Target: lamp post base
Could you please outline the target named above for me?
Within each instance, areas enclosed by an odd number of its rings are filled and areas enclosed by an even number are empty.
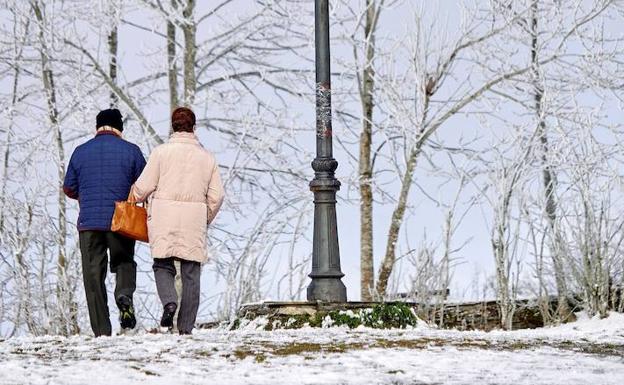
[[[318,278],[312,277],[312,281],[307,289],[307,300],[311,302],[321,301],[322,302],[346,302],[347,300],[346,288],[345,286],[339,277],[328,277]]]

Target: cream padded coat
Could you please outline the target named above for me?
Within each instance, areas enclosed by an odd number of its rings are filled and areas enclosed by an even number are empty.
[[[208,225],[213,221],[223,201],[224,192],[216,161],[213,155],[202,146],[194,134],[183,132],[173,133],[168,142],[155,148],[150,156],[145,168],[134,186],[134,194],[138,202],[142,202],[151,196],[148,207],[148,234],[153,258],[163,258],[174,257],[204,263],[207,259],[206,234]]]

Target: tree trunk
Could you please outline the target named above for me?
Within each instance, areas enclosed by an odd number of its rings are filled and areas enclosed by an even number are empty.
[[[389,278],[392,272],[396,258],[396,244],[398,240],[399,231],[403,221],[407,203],[408,197],[412,182],[413,174],[416,164],[417,159],[421,151],[423,141],[419,140],[415,145],[410,154],[403,177],[401,181],[401,189],[398,202],[393,212],[392,218],[387,238],[387,243],[385,255],[380,269],[375,293],[383,298],[386,294]]]
[[[360,204],[360,237],[361,259],[360,263],[361,279],[361,301],[372,301],[373,297],[374,283],[373,232],[373,204],[371,150],[373,113],[374,103],[373,97],[374,87],[374,71],[373,62],[375,51],[375,23],[376,13],[375,0],[367,0],[366,18],[364,31],[365,35],[365,63],[362,70],[361,88],[360,89],[363,113],[362,132],[360,136],[359,169]]]
[[[170,96],[170,108],[171,112],[179,105],[177,88],[178,86],[176,56],[176,29],[175,25],[171,20],[167,20],[167,52],[168,72],[168,76]],[[172,6],[176,8],[176,0],[172,0]]]
[[[118,40],[118,27],[115,20],[113,22],[114,24],[108,37],[109,53],[109,75],[113,83],[117,84],[117,62]],[[116,93],[111,90],[110,95],[110,107],[113,108],[117,107],[118,103],[118,97]]]
[[[22,235],[18,241],[18,250],[14,253],[15,259],[15,272],[18,296],[17,313],[15,320],[15,327],[14,332],[19,329],[22,319],[22,315],[29,331],[33,331],[32,325],[33,325],[29,303],[30,297],[30,291],[28,267],[24,262],[23,253],[27,242],[25,239],[28,235],[32,221],[32,210],[30,205],[28,211],[29,214],[27,224],[28,231],[23,232],[16,228],[18,234]],[[18,34],[17,29],[17,17],[14,21],[15,55],[13,62],[14,70],[12,89],[11,104],[6,139],[6,144],[3,160],[2,184],[0,212],[0,234],[5,234],[5,209],[8,181],[8,175],[11,152],[13,133],[13,126],[17,101],[20,72],[19,60],[21,59],[23,48],[23,44],[18,47],[17,38]],[[22,36],[27,36],[29,23],[27,20],[25,30]],[[16,221],[15,225],[19,226],[19,221]],[[3,238],[0,242],[6,242]]]
[[[195,66],[196,58],[196,25],[194,19],[195,0],[187,0],[187,4],[183,11],[184,20],[181,26],[183,33],[185,42],[184,61],[184,102],[190,109],[194,103],[196,88]]]
[[[8,182],[8,165],[10,160],[11,148],[12,144],[13,118],[13,112],[11,112],[10,120],[6,135],[6,139],[5,150],[3,158],[3,173],[1,197],[0,212],[0,234],[4,234],[5,211],[4,208],[5,208],[6,194]],[[18,70],[16,68],[15,74],[14,89],[17,83]]]
[[[28,35],[28,30],[31,22],[27,19],[22,36],[22,41],[19,42],[19,47],[17,42],[18,36],[18,32],[17,30],[18,20],[15,14],[13,35],[16,40],[13,64],[14,68],[14,74],[12,87],[11,106],[5,144],[5,152],[3,158],[2,186],[0,194],[0,234],[2,234],[4,230],[6,193],[8,184],[9,163],[10,161],[13,131],[13,126],[17,101],[18,90],[20,71],[20,60],[21,60],[24,47],[24,41]]]
[[[505,198],[495,214],[496,218],[493,231],[492,245],[495,261],[497,296],[497,300],[499,307],[501,327],[506,330],[511,330],[512,326],[513,314],[515,310],[514,303],[510,295],[510,287],[509,278],[510,274],[509,247],[507,243],[507,225],[509,214],[509,199]],[[511,189],[508,196],[505,192],[507,198],[511,196]]]
[[[57,285],[58,309],[59,314],[69,315],[67,320],[63,315],[60,321],[66,321],[67,325],[59,325],[62,333],[67,334],[76,334],[80,332],[77,321],[77,306],[73,299],[73,292],[67,272],[66,249],[67,228],[66,211],[66,198],[62,188],[65,176],[65,157],[63,140],[59,122],[53,71],[50,64],[48,49],[45,42],[43,14],[37,2],[32,2],[32,6],[39,25],[39,38],[41,46],[40,54],[41,58],[42,77],[46,98],[49,120],[51,124],[57,151],[58,197],[58,234],[57,238],[58,246],[57,271],[58,277]]]
[[[4,208],[5,206],[6,192],[8,183],[8,173],[12,142],[13,128],[14,114],[17,98],[17,91],[19,80],[19,67],[17,63],[15,63],[13,85],[12,90],[11,109],[9,119],[9,123],[6,135],[6,140],[5,151],[3,159],[3,173],[1,197],[0,214],[0,233],[4,233],[4,218],[5,212]]]
[[[22,235],[18,242],[18,250],[15,254],[15,258],[17,270],[17,276],[19,295],[18,311],[23,315],[24,321],[29,332],[36,335],[41,327],[37,324],[33,318],[33,314],[32,293],[30,281],[30,270],[28,265],[24,260],[24,251],[26,250],[31,239],[31,230],[33,218],[33,206],[28,203],[26,211],[28,215],[25,231],[20,231],[17,227],[18,233]]]
[[[532,70],[533,74],[535,110],[538,121],[538,129],[542,155],[542,170],[545,201],[545,211],[548,222],[549,240],[549,247],[552,259],[558,298],[558,307],[557,312],[559,321],[565,321],[570,315],[567,299],[567,291],[564,268],[563,267],[562,242],[557,228],[556,221],[557,204],[555,195],[557,184],[556,177],[549,163],[548,157],[549,149],[544,107],[543,99],[544,93],[544,88],[540,81],[541,78],[540,74],[538,38],[538,1],[534,0],[532,4],[532,9],[531,32],[532,37],[531,50]]]

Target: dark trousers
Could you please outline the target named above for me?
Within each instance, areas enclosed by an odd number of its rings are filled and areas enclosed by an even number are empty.
[[[107,298],[107,293],[105,281],[107,272],[108,254],[110,254],[110,271],[116,275],[116,282],[114,295],[116,300],[121,296],[127,296],[131,298],[136,288],[136,264],[134,260],[134,253],[135,241],[113,232],[107,231],[81,231],[79,234],[80,246],[82,257],[82,267],[84,284],[91,326],[95,336],[111,335],[111,326]]]
[[[178,313],[177,325],[178,329],[181,333],[191,333],[195,323],[200,300],[200,287],[201,267],[200,263],[196,262],[179,259],[180,263],[182,283],[182,296],[180,306]],[[176,269],[174,264],[175,258],[164,258],[166,259],[154,258],[153,267],[157,289],[162,305],[165,306],[170,303],[177,303],[177,295],[175,287],[175,281]]]

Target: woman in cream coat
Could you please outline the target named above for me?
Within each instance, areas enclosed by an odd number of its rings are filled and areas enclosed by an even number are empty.
[[[168,142],[155,148],[150,157],[144,170],[134,186],[134,194],[137,201],[142,202],[151,197],[148,209],[148,233],[151,250],[154,261],[153,267],[158,293],[163,305],[163,314],[160,326],[172,328],[174,315],[177,309],[177,296],[175,288],[175,278],[176,272],[174,260],[181,261],[182,295],[177,323],[180,334],[190,334],[194,326],[199,305],[201,264],[207,260],[206,239],[207,227],[214,219],[223,201],[224,192],[216,160],[210,152],[203,148],[195,135],[195,115],[189,108],[179,107],[172,114],[173,134]]]

